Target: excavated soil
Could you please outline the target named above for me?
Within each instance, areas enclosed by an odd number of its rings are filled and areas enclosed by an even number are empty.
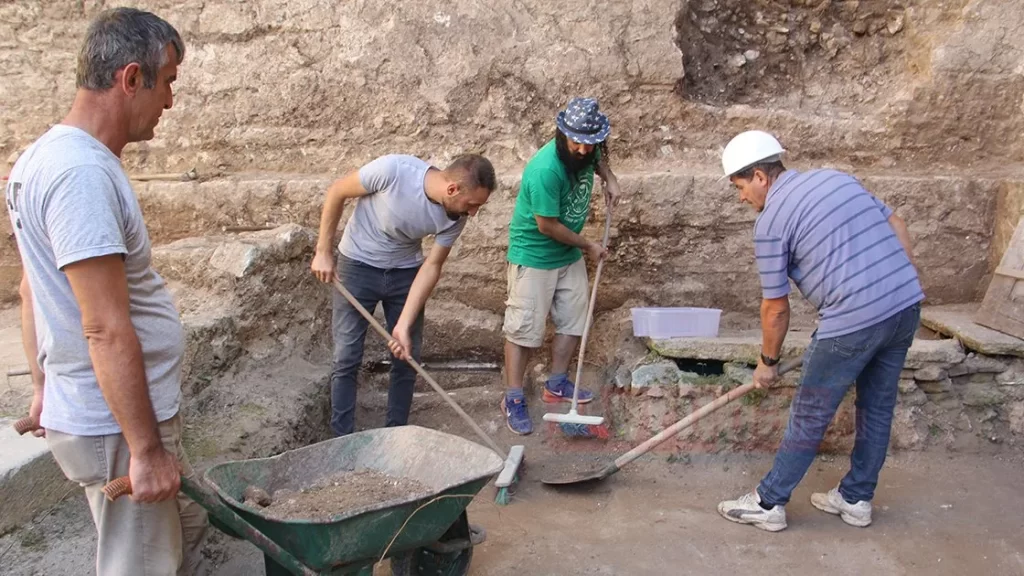
[[[600,471],[612,461],[612,457],[603,454],[583,453],[559,453],[535,462],[531,460],[530,465],[531,475],[538,479],[549,480],[572,479]]]
[[[274,518],[284,520],[325,520],[348,511],[370,505],[428,492],[427,487],[413,479],[396,477],[372,470],[344,472],[326,477],[310,486],[297,491],[282,489],[273,492],[271,504],[263,509],[264,513]]]

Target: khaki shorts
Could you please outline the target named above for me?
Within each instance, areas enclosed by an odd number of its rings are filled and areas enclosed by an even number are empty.
[[[511,263],[507,264],[507,296],[503,330],[507,339],[514,344],[529,348],[538,348],[543,344],[547,317],[550,312],[557,333],[572,336],[582,336],[585,326],[588,307],[588,281],[585,263],[582,258],[564,267],[549,270],[526,267]]]

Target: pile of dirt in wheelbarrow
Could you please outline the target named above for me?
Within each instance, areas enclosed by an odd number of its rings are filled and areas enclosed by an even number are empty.
[[[313,484],[298,491],[283,489],[274,491],[269,505],[262,508],[265,514],[279,520],[325,520],[342,513],[358,508],[391,500],[430,492],[429,488],[414,479],[391,476],[374,470],[362,470],[345,472],[325,477]],[[266,499],[262,498],[263,502],[252,502],[261,506],[265,505]]]

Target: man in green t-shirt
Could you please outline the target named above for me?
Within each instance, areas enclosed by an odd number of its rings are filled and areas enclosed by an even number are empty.
[[[503,329],[505,336],[505,360],[508,388],[501,404],[510,430],[518,434],[530,434],[532,427],[523,390],[523,381],[530,351],[542,345],[549,312],[557,329],[552,348],[551,374],[545,385],[543,397],[545,402],[571,402],[575,384],[568,379],[568,365],[583,333],[588,309],[588,277],[583,252],[596,262],[607,254],[600,243],[585,240],[580,234],[589,213],[595,172],[605,182],[606,202],[615,203],[619,193],[617,179],[609,167],[605,142],[611,126],[593,98],[575,98],[556,116],[556,135],[532,157],[525,168],[509,229],[506,308]],[[581,388],[578,394],[578,403],[591,402],[594,394]]]

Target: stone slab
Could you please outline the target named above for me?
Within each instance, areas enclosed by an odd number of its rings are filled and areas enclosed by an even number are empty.
[[[967,348],[987,355],[1006,355],[1024,357],[1024,340],[991,329],[974,323],[973,318],[980,304],[972,303],[927,307],[922,309],[921,321],[924,326],[941,334],[958,339]]]
[[[757,330],[723,334],[716,338],[683,338],[656,340],[648,339],[649,348],[663,357],[685,359],[716,360],[726,362],[737,362],[755,364],[760,355],[761,335]],[[937,340],[916,339],[908,352],[906,368],[916,370],[930,364],[952,365],[963,361],[965,357],[962,347],[958,341],[953,339]],[[782,354],[783,358],[790,358],[802,355],[809,344],[811,335],[807,332],[789,332],[784,343]]]
[[[648,347],[663,357],[686,359],[715,360],[726,362],[739,362],[755,365],[760,355],[761,339],[760,330],[747,331],[723,334],[715,338],[681,338],[657,340],[648,339]],[[793,332],[788,334],[783,345],[782,358],[790,358],[802,355],[810,342],[810,332]]]
[[[945,366],[951,366],[961,362],[966,358],[963,349],[959,341],[952,339],[935,340],[915,339],[908,352],[905,363],[905,368],[917,370],[923,368],[929,364],[939,364]]]
[[[53,506],[76,485],[68,481],[51,455],[45,440],[31,435],[20,436],[12,429],[13,419],[0,419],[0,503],[0,534],[4,534]]]

